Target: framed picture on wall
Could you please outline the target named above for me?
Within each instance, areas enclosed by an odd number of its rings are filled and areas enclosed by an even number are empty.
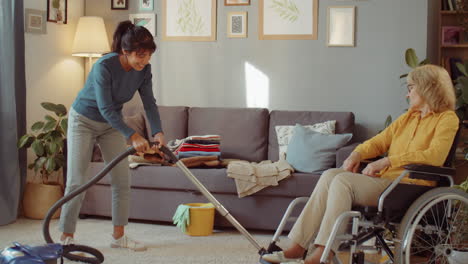
[[[149,30],[153,36],[156,36],[156,15],[153,13],[144,13],[140,14],[130,14],[129,16],[129,20],[134,24],[140,26],[142,26]]]
[[[127,10],[128,8],[128,0],[111,0],[111,9],[114,10]]]
[[[328,23],[327,42],[328,46],[355,47],[355,6],[329,6],[328,9],[328,18],[327,25]]]
[[[246,5],[250,5],[250,0],[224,0],[225,4],[225,6],[233,6]]]
[[[168,41],[216,41],[216,12],[217,0],[194,0],[186,1],[162,0],[163,16],[163,40]]]
[[[47,0],[47,21],[52,22],[64,24],[67,24],[67,0]]]
[[[31,33],[46,34],[46,11],[39,10],[26,8],[25,11],[25,32]]]
[[[139,0],[140,2],[140,6],[139,4],[140,8],[138,8],[142,11],[152,11],[154,7],[153,8],[154,4],[154,0]]]
[[[227,19],[227,34],[229,38],[246,38],[247,36],[247,12],[228,12]]]
[[[318,0],[284,0],[280,1],[276,0],[259,0],[259,39],[263,40],[270,39],[308,39],[313,40],[317,39],[317,32]]]

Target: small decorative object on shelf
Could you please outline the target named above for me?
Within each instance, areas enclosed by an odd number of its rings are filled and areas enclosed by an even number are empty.
[[[463,30],[463,28],[459,26],[443,26],[442,29],[442,45],[447,46],[452,45],[456,45],[461,43],[461,39]]]
[[[465,33],[467,33],[468,31],[468,0],[457,0],[457,8],[456,10],[457,14],[457,18],[458,22],[463,28]]]

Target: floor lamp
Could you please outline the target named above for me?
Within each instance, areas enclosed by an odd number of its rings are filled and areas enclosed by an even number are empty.
[[[72,50],[72,56],[87,57],[88,59],[88,71],[85,70],[85,81],[90,70],[92,66],[92,57],[101,57],[103,53],[109,52],[110,50],[106,31],[103,18],[94,16],[83,16],[85,17],[80,17],[74,39]]]

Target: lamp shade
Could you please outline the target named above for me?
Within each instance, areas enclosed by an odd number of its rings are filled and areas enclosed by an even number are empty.
[[[103,18],[99,17],[91,16],[83,16],[85,17],[80,17],[74,39],[72,50],[72,56],[91,57],[100,57],[102,54],[110,51],[108,40]]]

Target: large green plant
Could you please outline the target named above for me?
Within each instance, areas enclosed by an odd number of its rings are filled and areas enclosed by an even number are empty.
[[[35,122],[31,127],[32,132],[24,135],[18,140],[18,148],[31,148],[37,157],[32,163],[28,165],[28,169],[34,169],[36,173],[40,174],[43,183],[49,183],[49,176],[55,171],[57,171],[65,165],[64,148],[68,121],[67,114],[67,110],[65,106],[61,104],[56,104],[48,102],[45,102],[40,105],[48,111],[53,112],[55,116],[45,115],[44,121]]]
[[[460,120],[464,120],[468,118],[468,64],[468,60],[463,63],[456,63],[456,66],[458,69],[463,75],[459,76],[456,80],[455,82],[456,96],[457,97],[456,106],[457,115],[459,116]]]

